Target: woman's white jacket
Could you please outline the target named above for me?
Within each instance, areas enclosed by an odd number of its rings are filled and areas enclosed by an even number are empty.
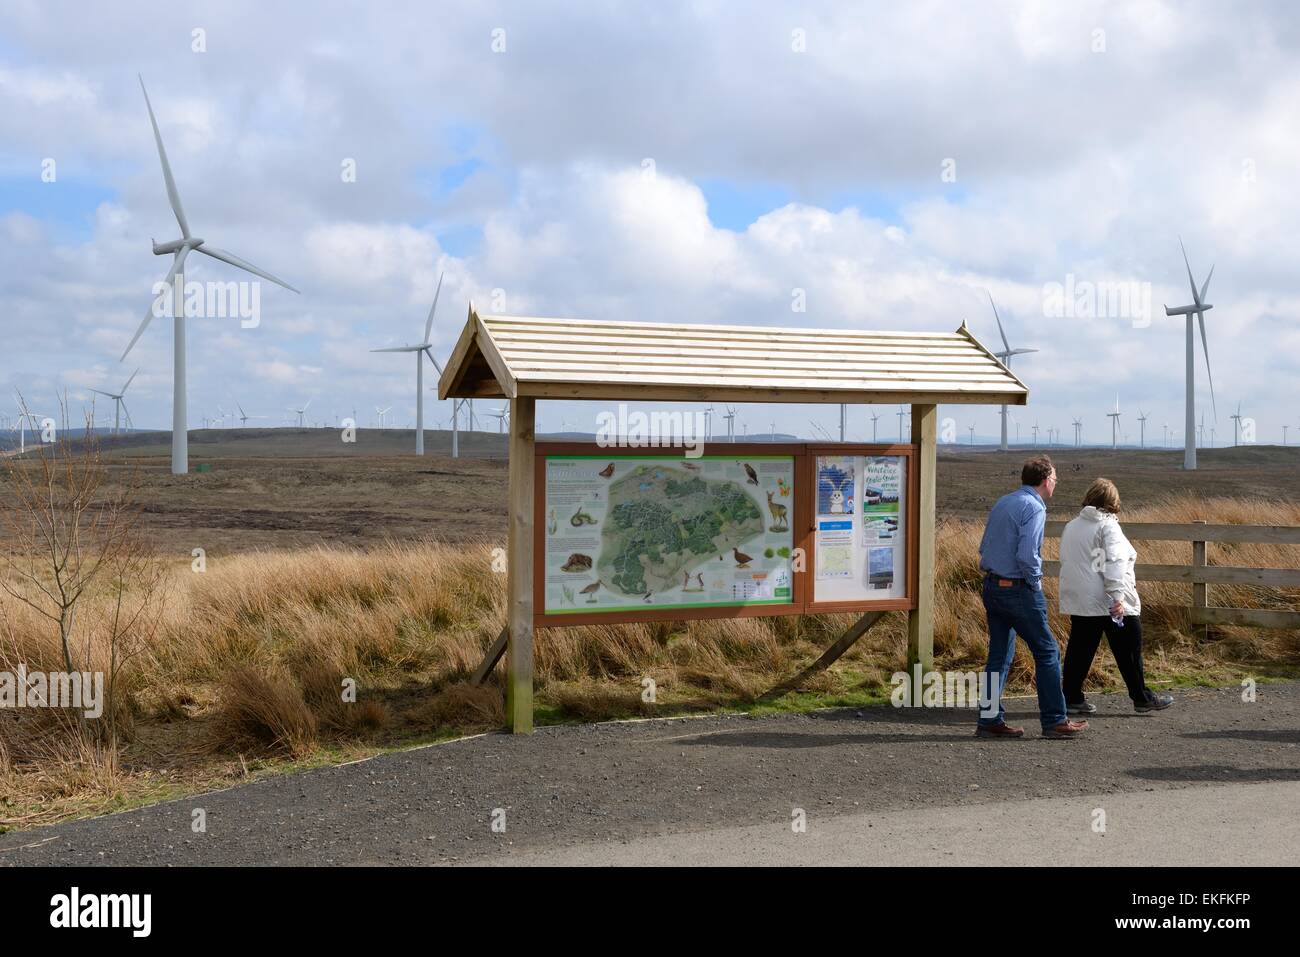
[[[1061,569],[1059,585],[1059,607],[1062,614],[1085,616],[1109,616],[1112,603],[1117,599],[1123,601],[1126,615],[1140,615],[1140,605],[1135,576],[1136,552],[1113,514],[1087,505],[1066,527],[1062,534],[1060,549]]]

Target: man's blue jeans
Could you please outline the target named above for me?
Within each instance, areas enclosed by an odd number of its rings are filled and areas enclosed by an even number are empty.
[[[1066,703],[1063,691],[1059,648],[1048,624],[1046,600],[1041,589],[1033,589],[1022,581],[1016,581],[1008,586],[1000,586],[996,577],[986,576],[983,585],[983,600],[987,615],[989,635],[989,653],[984,679],[987,683],[992,675],[998,675],[997,718],[980,716],[979,724],[995,725],[1004,721],[1005,713],[1001,699],[1015,651],[1015,634],[1024,639],[1032,652],[1036,666],[1036,683],[1041,722],[1044,729],[1052,728],[1066,720]]]

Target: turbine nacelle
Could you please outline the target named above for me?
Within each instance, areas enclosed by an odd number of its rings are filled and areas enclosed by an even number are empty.
[[[151,239],[153,253],[160,256],[177,253],[182,249],[196,249],[205,242],[200,238],[181,238],[160,244]]]
[[[1171,308],[1166,305],[1164,307],[1166,316],[1191,316],[1212,309],[1214,305],[1208,304],[1197,305],[1195,304],[1184,306]]]

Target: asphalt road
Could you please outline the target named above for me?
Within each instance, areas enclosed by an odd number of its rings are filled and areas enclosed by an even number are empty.
[[[1292,863],[1300,852],[1300,683],[1260,686],[1257,702],[1244,703],[1237,688],[1180,691],[1175,709],[1137,716],[1125,697],[1094,697],[1101,710],[1082,741],[1039,739],[1032,701],[1010,701],[1010,717],[1028,728],[1022,741],[977,741],[971,712],[871,709],[760,717],[730,716],[545,728],[530,736],[488,735],[256,783],[101,818],[0,836],[0,865],[97,864],[114,865],[692,863],[764,864],[863,863]],[[206,831],[192,830],[196,808],[204,812]],[[1094,830],[1097,808],[1106,812],[1106,830]]]

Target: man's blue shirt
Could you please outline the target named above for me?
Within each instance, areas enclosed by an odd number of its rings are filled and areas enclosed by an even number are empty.
[[[1019,489],[1005,495],[996,502],[989,516],[980,547],[980,567],[1006,578],[1022,578],[1035,591],[1041,588],[1042,566],[1040,551],[1045,529],[1046,509],[1044,501],[1032,487],[1023,484]]]

